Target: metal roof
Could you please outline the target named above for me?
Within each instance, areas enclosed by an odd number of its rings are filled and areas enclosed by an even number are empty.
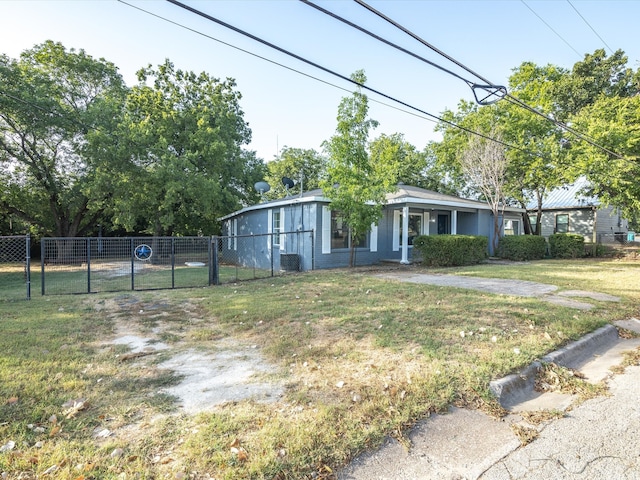
[[[600,203],[597,197],[585,195],[584,190],[588,189],[590,185],[586,178],[580,176],[574,183],[562,186],[551,191],[543,197],[542,208],[545,209],[568,208],[583,208],[593,206],[599,206]],[[537,202],[534,200],[527,205],[527,209],[537,209]]]

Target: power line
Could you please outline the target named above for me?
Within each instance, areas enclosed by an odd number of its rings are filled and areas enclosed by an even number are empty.
[[[176,0],[166,0],[166,1],[208,20],[231,30],[298,60],[339,78],[382,97],[397,103],[443,123],[466,132],[497,143],[509,148],[521,151],[530,155],[541,156],[525,150],[515,145],[510,144],[444,119],[380,91],[358,82],[346,76],[314,62],[250,33],[240,29],[193,7],[184,4]]]
[[[591,30],[600,40],[607,48],[610,52],[611,53],[613,53],[613,51],[605,41],[592,26],[586,19],[578,10],[571,1],[572,0],[567,0],[567,2],[573,9],[576,13],[584,22]]]
[[[308,0],[299,0],[303,3],[343,23],[364,33],[381,42],[434,67],[464,82],[471,88],[478,103],[485,105],[497,102],[505,96],[507,92],[506,87],[495,85],[479,85],[472,81],[467,79],[448,69],[386,39],[320,6]],[[484,91],[487,95],[479,100],[477,93],[479,91]]]
[[[525,0],[520,1],[543,23],[570,48],[582,59],[582,54],[579,52],[563,37],[532,8],[527,4]]]
[[[606,153],[618,158],[623,158],[623,156],[612,151],[598,144],[593,140],[569,126],[565,123],[551,117],[530,106],[510,93],[505,93],[506,100],[523,108],[550,121],[558,127]],[[358,4],[380,17],[413,38],[434,51],[483,81],[490,85],[493,83],[483,77],[452,57],[443,52],[428,42],[382,13],[369,5],[363,0],[353,0]]]
[[[265,57],[222,40],[197,30],[175,21],[129,3],[123,0],[118,0],[118,2],[140,11],[149,15],[186,30],[241,52],[298,74],[348,93],[353,93],[348,89],[320,78]],[[416,117],[435,123],[439,122],[438,121],[398,107],[372,98],[373,102]]]

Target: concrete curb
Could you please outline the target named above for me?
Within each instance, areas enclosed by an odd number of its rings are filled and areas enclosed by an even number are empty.
[[[559,349],[546,355],[539,361],[535,361],[520,372],[490,382],[490,389],[503,407],[508,408],[531,396],[534,389],[535,379],[543,363],[553,363],[570,368],[575,368],[589,359],[600,349],[618,340],[618,331],[613,325],[609,324]]]

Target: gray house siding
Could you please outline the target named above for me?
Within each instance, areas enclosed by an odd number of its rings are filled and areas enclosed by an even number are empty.
[[[572,208],[547,210],[542,212],[541,223],[541,236],[548,237],[556,232],[556,220],[559,215],[568,215],[568,226],[567,233],[582,235],[586,242],[593,242],[593,234],[594,212],[592,207],[587,207],[583,208]],[[628,224],[626,220],[621,217],[618,211],[615,207],[598,208],[595,216],[596,230],[596,242],[611,241],[616,234],[625,234],[628,230]],[[535,216],[535,211],[531,213]]]
[[[348,267],[350,254],[346,229],[337,218],[333,220],[329,202],[319,189],[296,197],[289,197],[247,207],[222,218],[224,233],[230,236],[221,243],[220,256],[243,265],[280,270],[283,254],[298,256],[301,270]],[[491,212],[485,203],[442,194],[408,186],[399,186],[398,191],[387,196],[387,203],[378,222],[367,235],[365,246],[355,248],[355,265],[374,265],[383,260],[410,261],[413,253],[412,240],[418,235],[458,234],[491,236],[493,232]],[[408,229],[403,237],[404,214],[408,214]],[[519,209],[511,209],[510,215],[520,219]],[[274,238],[265,234],[277,231],[282,232]],[[313,231],[305,234],[293,233],[303,231]],[[402,244],[406,238],[407,244],[405,249]]]

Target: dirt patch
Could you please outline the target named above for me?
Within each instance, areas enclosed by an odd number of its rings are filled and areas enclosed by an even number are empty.
[[[264,402],[278,401],[284,392],[283,384],[274,379],[277,368],[266,361],[256,346],[244,345],[239,342],[224,338],[195,344],[189,341],[190,330],[202,327],[208,321],[198,314],[196,305],[185,303],[178,307],[161,302],[147,303],[132,295],[124,295],[98,304],[96,309],[106,312],[113,322],[113,337],[103,342],[103,346],[123,345],[129,349],[126,353],[118,354],[122,361],[128,361],[137,367],[142,365],[162,371],[168,370],[181,380],[177,384],[161,388],[158,393],[164,393],[175,397],[182,410],[186,413],[193,414],[214,409],[225,403],[249,399]],[[177,321],[170,322],[169,318],[179,318],[179,329],[175,329]],[[172,341],[162,341],[168,337]]]

